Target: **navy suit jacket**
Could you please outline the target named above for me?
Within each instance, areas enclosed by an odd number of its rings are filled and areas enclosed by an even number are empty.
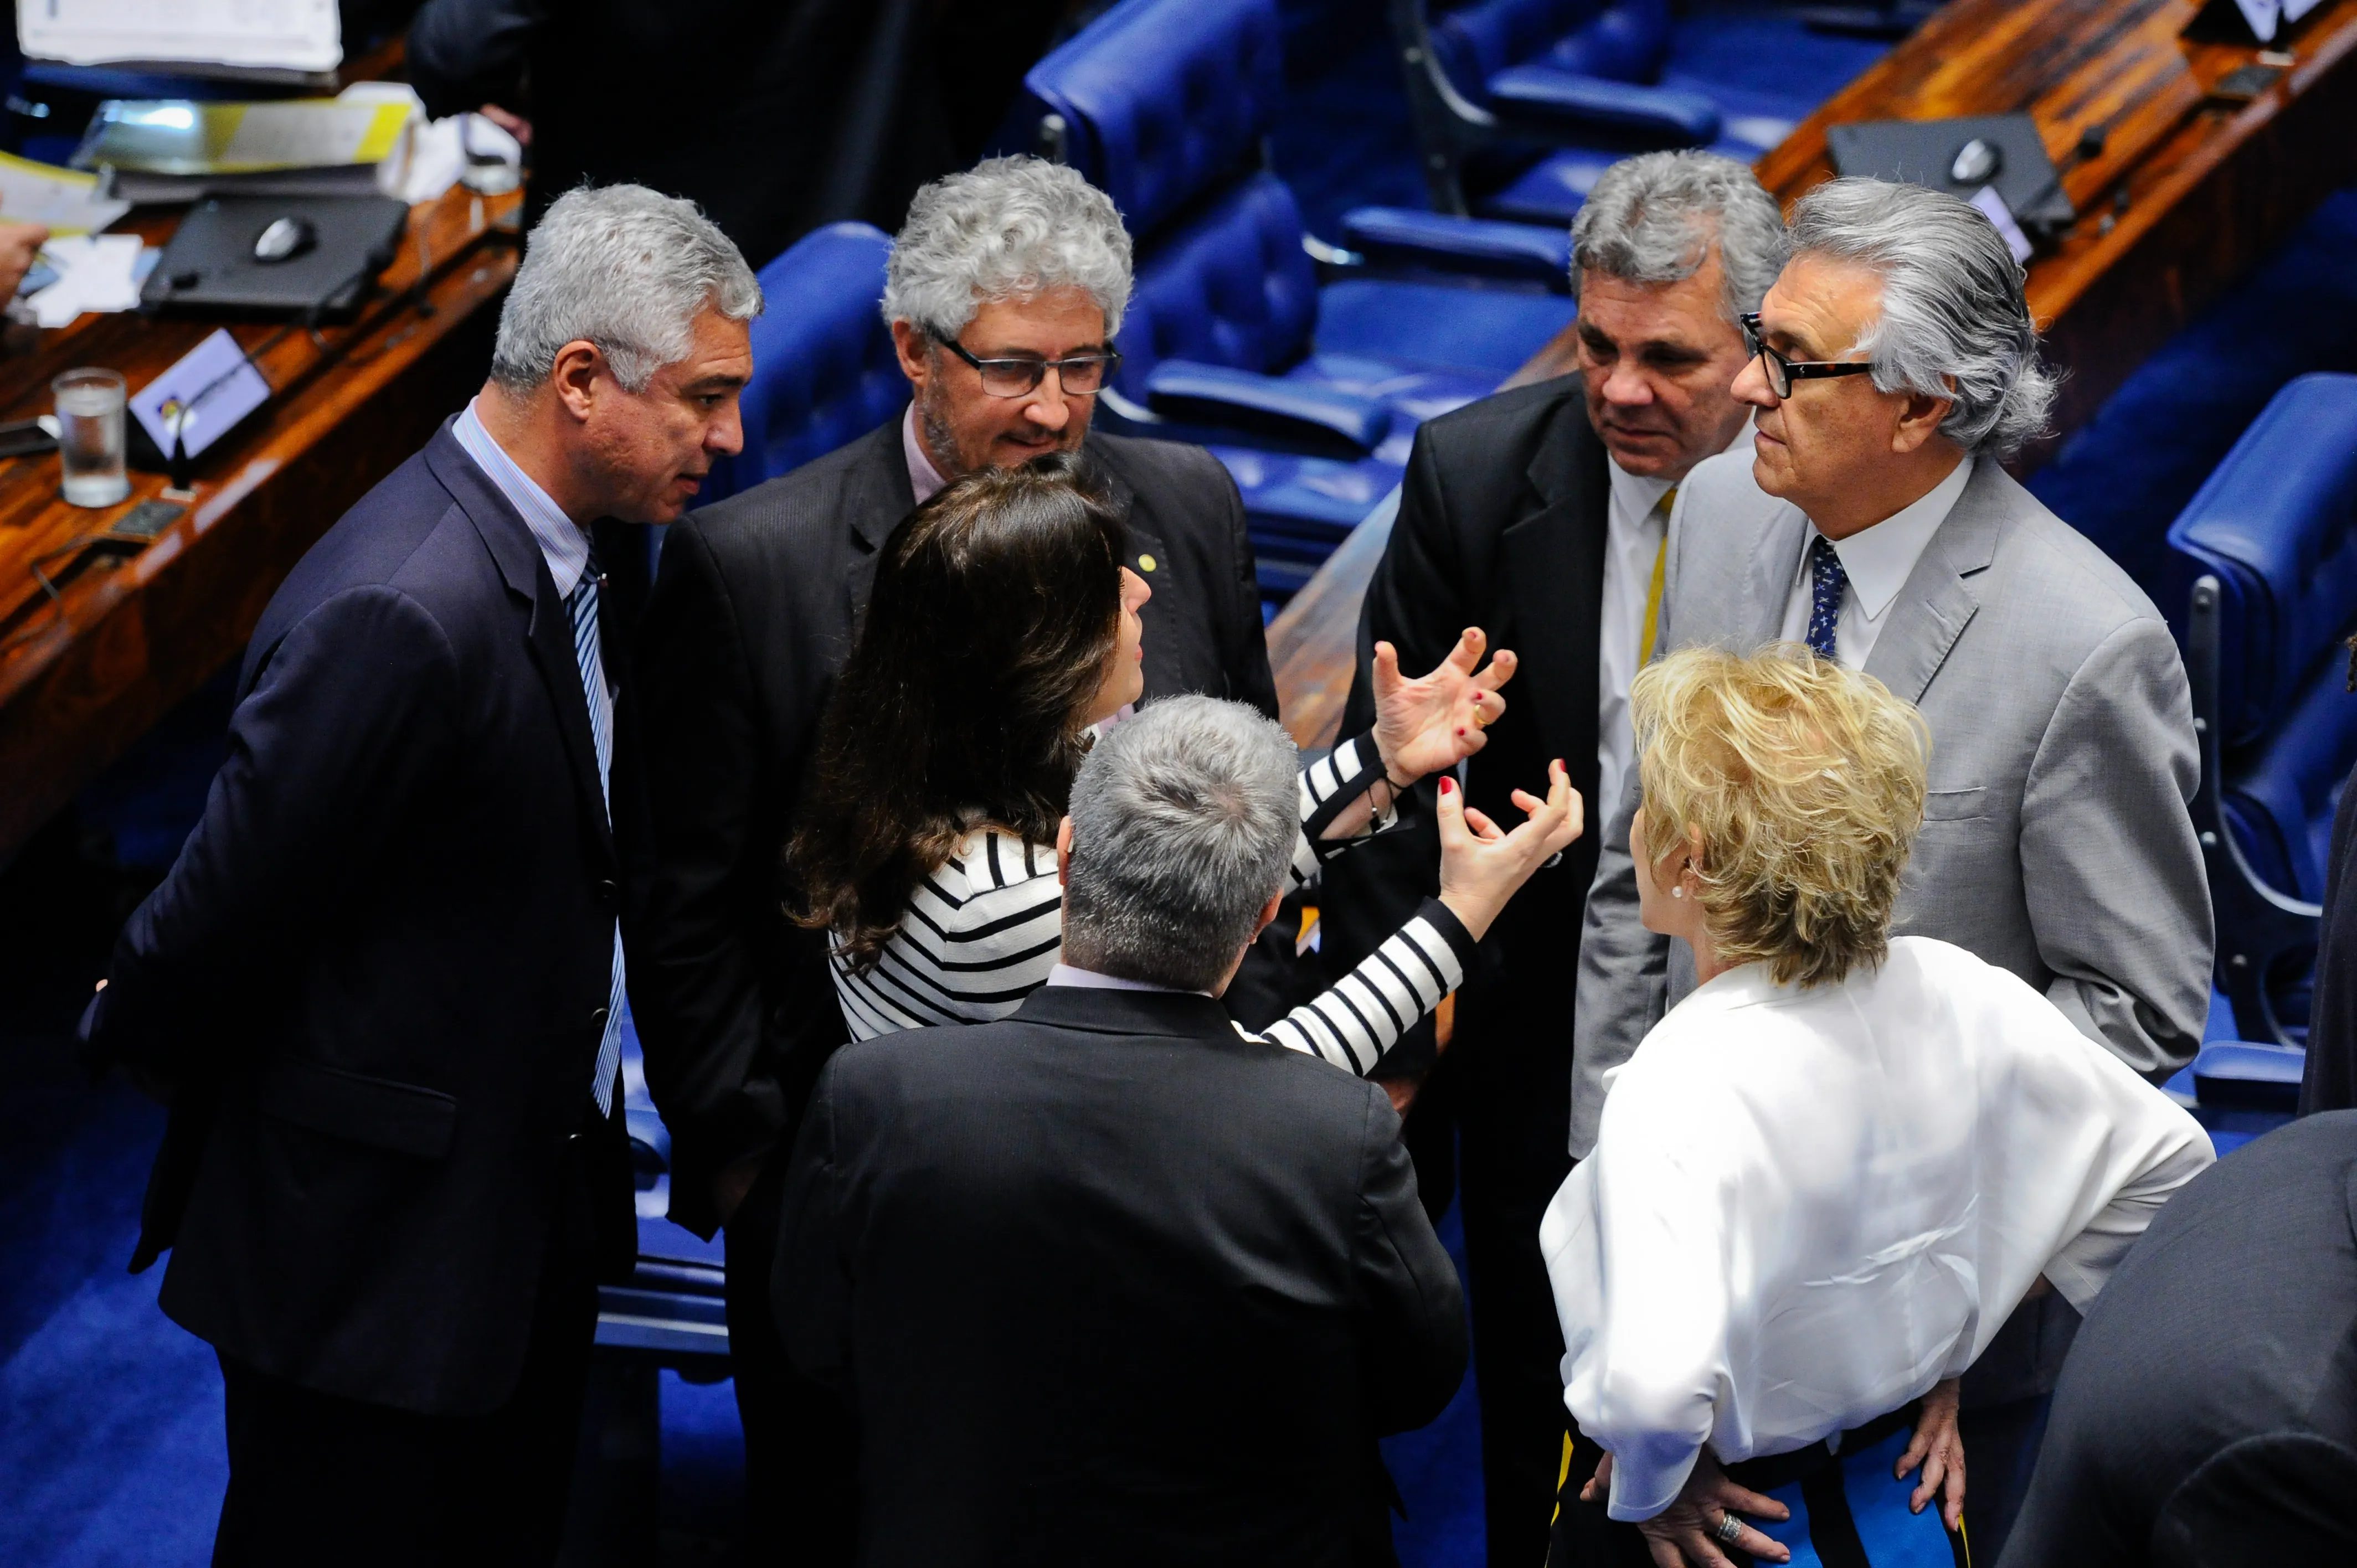
[[[617,1123],[585,1128],[608,992],[619,880],[568,616],[534,538],[446,427],[356,505],[300,561],[264,612],[243,661],[227,760],[177,865],[123,930],[89,1035],[92,1058],[138,1064],[176,1085],[171,1122],[149,1187],[136,1268],[175,1247],[160,1301],[170,1316],[232,1358],[317,1391],[425,1413],[478,1414],[504,1403],[520,1376],[540,1280],[560,1226],[584,1213],[567,1141],[619,1142]],[[627,1191],[608,1182],[597,1195],[628,1227]]]

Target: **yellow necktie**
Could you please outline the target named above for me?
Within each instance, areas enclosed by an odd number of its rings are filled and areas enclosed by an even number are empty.
[[[1656,638],[1665,575],[1668,516],[1677,492],[1677,487],[1673,486],[1658,501],[1654,510],[1663,515],[1664,530],[1652,569],[1638,652],[1640,671],[1649,662]]]

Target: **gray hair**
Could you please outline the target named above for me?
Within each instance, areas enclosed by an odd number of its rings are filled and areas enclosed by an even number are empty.
[[[2025,274],[1988,217],[1961,199],[1916,185],[1846,177],[1818,186],[1793,209],[1793,250],[1866,265],[1879,274],[1883,284],[1879,316],[1852,348],[1868,354],[1878,389],[1953,400],[1940,433],[1964,450],[2007,457],[2045,433],[2058,379],[2039,360],[2038,338],[2024,295]]]
[[[491,366],[492,380],[510,392],[529,392],[546,380],[563,346],[580,339],[592,343],[605,355],[621,386],[642,392],[658,369],[684,360],[692,350],[694,319],[707,307],[738,322],[759,316],[764,304],[757,280],[734,243],[689,200],[665,197],[640,185],[574,188],[557,199],[528,236],[525,255],[500,313]]]
[[[1247,704],[1189,694],[1153,703],[1099,739],[1076,776],[1069,800],[1072,830],[1061,939],[1065,961],[1104,973],[1181,989],[1208,990],[1217,985],[1255,930],[1261,909],[1282,884],[1298,831],[1298,775],[1295,746],[1281,727]]]
[[[1722,156],[1692,150],[1648,153],[1615,163],[1598,179],[1573,222],[1570,280],[1575,298],[1587,269],[1629,283],[1656,286],[1680,282],[1701,270],[1716,240],[1724,278],[1724,309],[1731,324],[1738,315],[1756,312],[1790,253],[1786,231],[1777,203],[1747,166]]]
[[[970,323],[981,303],[1028,298],[1059,287],[1076,287],[1092,295],[1103,313],[1107,340],[1117,332],[1132,291],[1132,243],[1113,200],[1070,167],[1027,156],[993,158],[921,188],[914,197],[889,258],[881,310],[887,323],[903,320],[938,338],[953,338]]]

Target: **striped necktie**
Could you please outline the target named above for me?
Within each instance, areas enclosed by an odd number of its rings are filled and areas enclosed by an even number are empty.
[[[602,579],[593,551],[567,603],[573,624],[576,656],[589,717],[601,796],[608,792],[612,758],[611,714],[604,681],[599,633],[599,588]],[[601,1116],[610,1115],[620,1056],[620,1030],[625,992],[624,961],[618,920],[612,944],[609,993],[592,1086],[592,1096]]]

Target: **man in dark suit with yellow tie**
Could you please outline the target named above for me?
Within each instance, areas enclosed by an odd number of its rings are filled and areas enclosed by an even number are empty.
[[[1573,228],[1572,280],[1580,302],[1577,373],[1500,394],[1429,422],[1417,433],[1388,548],[1369,590],[1359,633],[1359,671],[1343,726],[1372,721],[1369,664],[1376,640],[1391,641],[1410,669],[1438,661],[1470,625],[1520,655],[1514,701],[1465,774],[1468,801],[1497,817],[1513,786],[1561,757],[1587,800],[1613,800],[1632,760],[1627,691],[1653,637],[1670,499],[1686,472],[1748,435],[1749,411],[1730,394],[1746,356],[1737,316],[1755,309],[1786,257],[1777,204],[1744,166],[1706,153],[1651,154],[1618,164],[1597,183]],[[1556,1366],[1564,1350],[1537,1240],[1540,1215],[1568,1171],[1571,983],[1598,842],[1592,832],[1516,899],[1457,999],[1453,1036],[1443,1058],[1405,1044],[1392,1077],[1416,1102],[1405,1128],[1430,1207],[1461,1192],[1481,1415],[1490,1562],[1518,1568],[1544,1558],[1565,1420]],[[1321,944],[1331,973],[1343,973],[1431,892],[1436,854],[1430,784],[1402,803],[1403,828],[1326,872]]]

